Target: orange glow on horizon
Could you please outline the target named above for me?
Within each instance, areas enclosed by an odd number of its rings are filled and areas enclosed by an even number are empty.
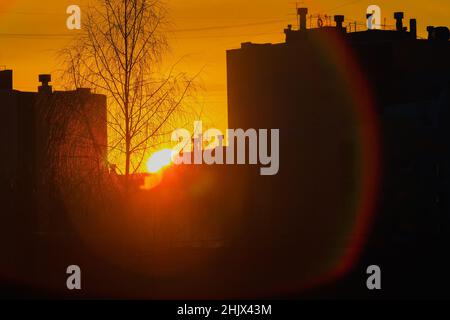
[[[227,99],[226,50],[240,47],[242,42],[267,43],[276,43],[284,41],[283,29],[289,24],[297,25],[297,18],[295,13],[296,5],[290,0],[266,0],[260,1],[216,0],[212,1],[198,0],[172,0],[166,2],[169,24],[167,35],[171,50],[164,57],[161,70],[169,70],[176,62],[178,70],[193,76],[200,72],[198,80],[202,89],[194,99],[186,104],[193,105],[195,112],[202,113],[202,120],[209,125],[224,130],[228,129]],[[67,7],[73,3],[68,0],[0,0],[0,65],[14,70],[14,89],[35,92],[38,86],[37,75],[41,73],[54,73],[54,90],[64,90],[55,70],[61,70],[61,61],[56,53],[66,46],[75,32],[66,28]],[[448,26],[450,7],[449,0],[432,0],[427,2],[412,0],[407,3],[384,0],[377,0],[374,4],[380,5],[382,18],[389,25],[394,25],[393,11],[405,11],[405,23],[412,17],[417,19],[419,36],[426,37],[426,25]],[[310,14],[345,14],[345,23],[364,22],[367,6],[373,2],[364,1],[319,0],[305,0],[301,5],[309,8]],[[124,156],[121,152],[109,151],[108,161],[117,165],[122,173],[124,170]],[[84,11],[91,0],[80,0],[76,2]],[[138,171],[142,173],[148,170],[144,164]],[[113,129],[108,131],[109,137],[114,135]]]

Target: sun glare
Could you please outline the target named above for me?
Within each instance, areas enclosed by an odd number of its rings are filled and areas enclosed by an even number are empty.
[[[152,173],[156,173],[168,166],[172,163],[172,150],[170,149],[163,149],[152,154],[148,160],[147,163],[147,168],[148,172]]]

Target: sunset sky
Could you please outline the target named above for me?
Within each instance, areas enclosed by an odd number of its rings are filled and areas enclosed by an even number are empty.
[[[199,100],[205,112],[205,117],[210,124],[222,129],[226,128],[226,73],[225,50],[239,47],[241,42],[280,42],[284,41],[283,28],[290,23],[296,25],[295,0],[171,0],[166,2],[172,25],[169,37],[172,50],[167,60],[169,62],[184,57],[180,68],[194,74],[202,70],[200,79],[204,89]],[[15,89],[37,91],[37,75],[41,73],[53,73],[59,68],[55,53],[66,45],[74,31],[66,30],[66,8],[72,4],[85,5],[87,0],[0,0],[0,66],[13,69],[15,73]],[[364,22],[366,8],[371,4],[378,4],[382,10],[382,19],[386,17],[388,26],[394,24],[393,11],[405,11],[405,20],[414,17],[418,19],[419,36],[425,36],[426,25],[450,25],[450,2],[446,0],[410,0],[406,1],[396,0],[305,0],[297,2],[299,6],[307,6],[312,14],[345,14],[347,22],[354,21]],[[58,88],[56,80],[53,85]]]

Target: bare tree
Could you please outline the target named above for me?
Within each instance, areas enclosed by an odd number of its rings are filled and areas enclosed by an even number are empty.
[[[77,88],[88,87],[107,96],[109,101],[108,116],[110,150],[121,155],[123,172],[126,176],[137,171],[151,148],[161,142],[162,137],[167,136],[167,130],[184,115],[183,103],[194,88],[193,79],[188,77],[186,73],[175,71],[175,65],[165,75],[161,71],[162,58],[169,48],[165,32],[167,25],[165,6],[158,0],[97,0],[83,12],[83,23],[81,32],[70,47],[63,50],[65,69],[65,79]]]

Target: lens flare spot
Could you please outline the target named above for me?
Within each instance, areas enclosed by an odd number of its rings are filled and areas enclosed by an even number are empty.
[[[147,163],[147,169],[149,173],[157,173],[163,169],[164,168],[169,166],[172,162],[172,150],[170,149],[163,149],[152,154],[148,160]]]

